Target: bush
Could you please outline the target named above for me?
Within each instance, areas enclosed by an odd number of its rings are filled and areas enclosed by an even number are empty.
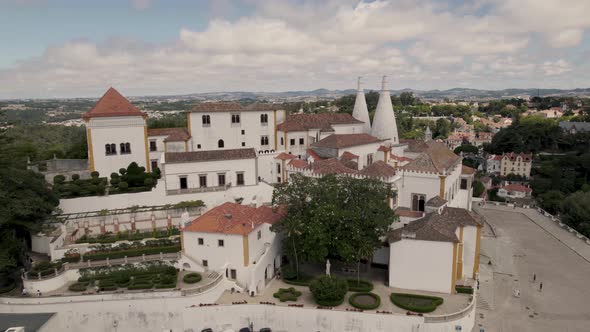
[[[76,181],[80,179],[80,175],[78,174],[72,174],[71,177],[72,181]]]
[[[288,280],[295,279],[297,276],[297,272],[294,266],[290,265],[285,265],[281,267],[281,271],[283,279],[290,279]]]
[[[300,274],[300,277],[296,279],[284,279],[283,281],[288,284],[296,285],[301,286],[309,286],[311,282],[312,282],[314,278],[309,276],[303,275]]]
[[[360,280],[354,279],[347,279],[348,286],[348,290],[350,291],[357,292],[369,292],[373,290],[373,284],[369,281],[361,279]]]
[[[90,253],[83,256],[84,261],[93,260],[93,261],[100,260],[104,260],[107,258],[111,259],[124,258],[125,256],[130,257],[142,256],[143,254],[148,255],[152,255],[161,253],[175,253],[180,251],[180,245],[173,245],[175,246],[154,247],[150,247],[137,249],[119,250],[121,251],[104,252]]]
[[[91,177],[95,179],[97,179],[99,177],[99,173],[98,171],[95,171],[91,172]]]
[[[148,186],[153,186],[154,182],[152,178],[146,178],[144,181],[144,185],[150,187]]]
[[[78,282],[73,284],[68,287],[69,290],[75,292],[81,292],[86,291],[89,284],[88,282]]]
[[[55,184],[62,184],[64,183],[66,178],[65,177],[64,175],[56,175],[55,177],[54,175],[53,182]]]
[[[361,292],[352,294],[349,298],[350,305],[358,309],[365,310],[372,310],[378,308],[380,305],[380,297],[376,294],[368,292]],[[367,303],[372,302],[373,303]]]
[[[300,295],[303,293],[299,291],[292,287],[289,288],[280,288],[277,292],[273,294],[273,297],[278,298],[281,302],[292,301],[296,301]]]
[[[321,276],[311,281],[311,282],[309,287],[317,304],[324,306],[336,306],[341,304],[344,300],[345,295],[348,290],[348,283],[342,279],[330,276]]]
[[[149,289],[153,288],[153,284],[151,283],[137,283],[139,284],[133,283],[133,285],[129,286],[128,289],[131,290],[136,290]]]
[[[473,294],[473,290],[474,291],[472,287],[464,286],[456,286],[455,289],[457,293],[469,294]]]
[[[190,284],[193,284],[198,282],[201,281],[202,277],[201,274],[193,272],[194,273],[189,273],[184,276],[183,278],[183,282]]]
[[[110,174],[110,178],[113,179],[117,178],[118,180],[120,176],[118,173],[114,172]]]
[[[121,175],[125,175],[127,173],[127,169],[125,168],[121,168],[120,167],[119,172]]]
[[[118,188],[122,190],[124,190],[128,189],[129,186],[127,182],[122,181],[122,182],[119,183]]]
[[[443,303],[443,299],[439,297],[420,295],[414,294],[396,293],[392,293],[390,297],[391,301],[397,306],[404,309],[416,312],[423,313],[428,313],[434,311],[437,307]]]
[[[8,279],[4,279],[0,286],[0,294],[6,293],[11,291],[16,288],[16,283],[14,279],[12,278],[6,278]]]

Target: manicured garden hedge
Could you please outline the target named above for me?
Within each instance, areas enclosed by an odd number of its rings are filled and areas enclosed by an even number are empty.
[[[455,289],[457,293],[469,294],[473,294],[474,291],[472,287],[468,287],[466,286],[464,287],[460,286],[456,286]]]
[[[82,276],[78,280],[79,283],[84,283],[88,284],[97,280],[97,285],[101,291],[111,291],[120,288],[126,288],[129,290],[137,290],[157,288],[158,289],[175,288],[177,283],[177,271],[173,266],[163,265],[149,265],[146,267],[122,266],[117,266],[109,268],[101,269],[97,272],[92,269],[87,269],[81,270]]]
[[[357,279],[352,279],[352,278],[346,280],[348,284],[348,289],[349,291],[358,292],[369,292],[373,290],[373,284],[369,281],[361,279],[357,281]]]
[[[88,282],[78,282],[73,284],[68,287],[69,290],[75,292],[81,292],[86,291],[89,284]]]
[[[52,275],[55,273],[55,269],[61,269],[61,268],[63,264],[61,261],[54,262],[44,261],[36,264],[31,270],[32,271],[27,272],[27,276],[30,278],[38,278],[38,277],[39,272],[42,276],[47,276]]]
[[[98,243],[104,244],[113,243],[119,241],[136,241],[141,240],[147,238],[166,238],[175,235],[179,235],[180,231],[175,227],[171,227],[173,228],[163,230],[159,230],[143,232],[138,231],[134,232],[123,231],[116,234],[111,233],[107,233],[94,237],[90,237],[85,235],[78,239],[75,243],[91,243],[89,244]]]
[[[317,304],[331,307],[339,305],[343,303],[347,290],[348,292],[348,284],[346,280],[331,276],[325,276],[325,275],[314,279],[310,284],[309,288],[312,293]]]
[[[183,281],[184,282],[189,284],[193,284],[198,282],[202,280],[202,278],[201,274],[194,272],[193,272],[185,275],[184,274]]]
[[[88,261],[105,260],[106,258],[113,259],[124,258],[125,256],[130,257],[142,256],[143,254],[148,255],[153,255],[161,253],[175,253],[181,250],[181,245],[175,245],[173,246],[151,247],[144,248],[124,250],[107,252],[100,252],[87,254],[83,256],[83,260]]]
[[[368,292],[361,292],[352,294],[349,298],[349,304],[358,309],[367,310],[372,310],[378,308],[380,305],[380,297],[376,294]],[[370,303],[361,303],[363,297],[368,297],[372,299],[373,303],[369,304]]]
[[[299,275],[301,276],[297,279],[283,279],[283,280],[285,283],[299,286],[309,286],[314,279],[313,277],[303,275]]]
[[[390,297],[391,301],[397,306],[404,309],[416,312],[423,313],[428,313],[434,311],[438,306],[443,304],[443,299],[439,297],[422,295],[414,294],[396,293],[392,293]]]
[[[303,293],[299,291],[292,287],[289,288],[280,288],[277,292],[273,294],[273,298],[274,297],[280,300],[280,302],[293,301],[297,301],[298,297]]]

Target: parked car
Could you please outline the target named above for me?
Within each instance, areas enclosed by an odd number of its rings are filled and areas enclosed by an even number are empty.
[[[258,331],[261,332],[272,332],[271,328],[262,328]]]
[[[250,328],[249,327],[245,327],[243,328],[242,328],[238,331],[241,332],[251,332]]]
[[[204,328],[206,329],[202,329],[201,332],[212,332],[214,331],[210,328]]]

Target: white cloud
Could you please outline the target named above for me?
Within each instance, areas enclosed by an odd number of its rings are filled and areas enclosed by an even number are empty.
[[[551,48],[574,47],[581,43],[584,31],[590,24],[585,15],[589,0],[479,0],[457,9],[435,0],[402,0],[363,2],[344,0],[290,2],[278,1],[261,1],[252,15],[232,20],[213,18],[203,30],[180,29],[178,38],[162,44],[149,44],[145,41],[113,38],[98,43],[82,40],[76,40],[50,47],[37,57],[20,61],[11,67],[0,70],[1,97],[99,95],[108,85],[114,85],[129,93],[138,94],[233,90],[261,90],[274,91],[295,89],[332,88],[352,88],[357,75],[366,77],[366,88],[378,88],[380,75],[388,74],[392,81],[391,88],[447,88],[464,84],[475,84],[471,87],[496,88],[519,86],[536,86],[540,75],[552,76],[551,84],[572,84],[563,74],[576,69],[576,65],[554,54]],[[150,1],[133,1],[137,8],[148,8]],[[545,42],[539,42],[537,36],[542,36]],[[536,52],[528,50],[533,45]]]

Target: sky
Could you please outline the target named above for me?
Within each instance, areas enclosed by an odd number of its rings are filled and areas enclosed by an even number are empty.
[[[111,86],[128,96],[226,91],[281,91],[355,88],[357,77],[362,76],[365,89],[379,89],[382,75],[387,75],[390,89],[445,89],[457,87],[485,89],[523,88],[568,88],[590,87],[590,0],[261,0],[0,0],[0,98],[36,98],[99,97]]]

